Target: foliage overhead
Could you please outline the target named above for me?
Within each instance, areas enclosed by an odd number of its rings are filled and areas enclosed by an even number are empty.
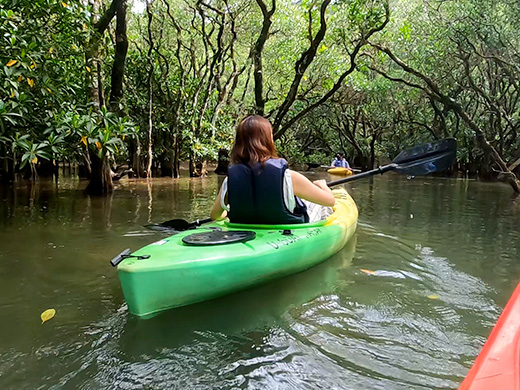
[[[0,156],[5,161],[0,166],[0,173],[30,168],[34,175],[43,163],[70,161],[89,165],[93,154],[113,164],[128,163],[137,175],[147,175],[146,165],[154,175],[178,175],[179,161],[217,160],[218,149],[230,149],[236,124],[246,114],[261,113],[271,120],[281,154],[294,163],[311,162],[328,163],[335,152],[344,151],[353,165],[366,169],[391,158],[402,148],[435,138],[456,137],[459,142],[458,169],[492,176],[503,175],[512,185],[520,157],[520,36],[520,9],[506,1],[398,0],[389,3],[384,0],[265,0],[212,0],[159,0],[146,2],[143,12],[131,11],[125,0],[89,1],[10,0],[0,3]],[[123,71],[122,98],[109,106],[104,95],[115,87],[115,70]],[[123,39],[128,39],[128,51],[121,51]]]

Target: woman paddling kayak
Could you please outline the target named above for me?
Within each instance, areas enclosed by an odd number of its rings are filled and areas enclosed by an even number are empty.
[[[274,143],[271,124],[263,117],[255,115],[244,118],[237,128],[235,141],[231,155],[232,165],[228,170],[228,176],[224,181],[211,211],[211,219],[218,220],[227,217],[234,223],[261,224],[293,224],[318,221],[325,218],[333,212],[331,208],[335,203],[334,195],[323,179],[312,182],[300,173],[288,169],[288,163],[283,159],[278,157]]]

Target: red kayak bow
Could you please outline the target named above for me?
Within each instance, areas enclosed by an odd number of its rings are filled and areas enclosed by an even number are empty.
[[[461,386],[458,390],[520,390],[520,283],[519,283],[498,320],[483,348]]]

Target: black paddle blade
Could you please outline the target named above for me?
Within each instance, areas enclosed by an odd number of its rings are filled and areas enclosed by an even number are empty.
[[[151,224],[144,226],[149,229],[162,232],[178,232],[182,231],[187,230],[193,226],[193,224],[183,219],[174,219],[166,221],[156,224]]]
[[[425,175],[431,173],[444,171],[452,165],[456,157],[457,144],[455,138],[450,138],[418,146],[400,153],[393,161],[395,165],[394,169],[400,173],[414,176]]]
[[[165,221],[157,225],[167,228],[178,230],[185,230],[191,227],[193,224],[183,219],[174,219],[166,221]]]
[[[173,231],[178,232],[183,231],[194,228],[201,225],[212,221],[212,218],[205,218],[207,219],[197,220],[193,222],[189,222],[183,219],[174,219],[162,222],[163,223],[146,225],[145,227],[152,230],[160,231],[165,232],[169,232]]]

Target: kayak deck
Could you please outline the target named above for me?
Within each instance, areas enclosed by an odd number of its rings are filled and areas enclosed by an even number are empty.
[[[495,389],[520,390],[520,282],[516,288],[487,340],[468,374],[464,380],[459,390],[493,390]]]
[[[164,310],[207,300],[281,277],[305,270],[325,260],[340,250],[353,235],[356,228],[358,211],[354,202],[345,190],[335,190],[336,204],[334,213],[325,220],[317,223],[267,226],[263,225],[248,225],[217,222],[209,224],[165,238],[142,248],[133,254],[137,256],[149,255],[147,259],[127,258],[119,264],[118,271],[122,287],[130,312],[140,317],[146,318]],[[256,237],[252,240],[244,242],[210,246],[189,246],[182,242],[182,238],[192,234],[212,230],[210,229],[235,230],[250,230],[256,232]]]

